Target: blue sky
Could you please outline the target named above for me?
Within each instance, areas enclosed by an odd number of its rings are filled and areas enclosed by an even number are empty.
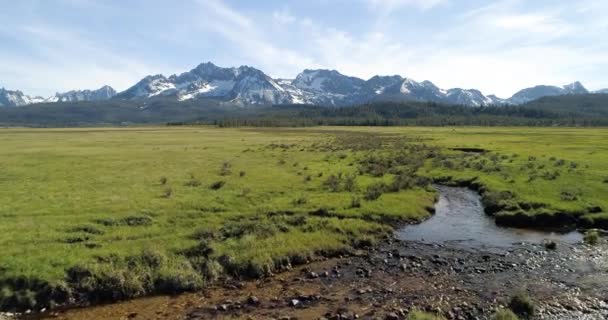
[[[106,83],[122,91],[146,75],[162,73],[168,75],[189,70],[201,62],[211,61],[221,66],[251,65],[275,77],[293,78],[304,68],[326,68],[338,70],[344,74],[366,78],[379,74],[399,74],[419,81],[430,80],[441,87],[477,88],[485,93],[508,97],[519,89],[538,84],[562,85],[579,79],[590,89],[608,88],[608,1],[602,0],[503,0],[491,1],[469,0],[307,0],[303,1],[195,0],[166,1],[154,0],[0,0],[0,87],[19,89],[29,94],[47,96],[59,91],[100,87]]]

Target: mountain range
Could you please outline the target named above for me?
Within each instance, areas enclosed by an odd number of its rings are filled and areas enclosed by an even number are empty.
[[[110,99],[118,93],[111,87],[109,86],[104,86],[96,90],[75,90],[62,93],[57,93],[51,97],[45,98],[38,96],[33,97],[25,94],[19,90],[13,91],[0,88],[0,106],[15,107],[38,103],[70,102],[85,101],[102,101]]]
[[[472,106],[522,104],[547,96],[572,95],[594,93],[608,93],[608,89],[590,92],[579,81],[561,87],[541,85],[521,90],[508,99],[502,99],[492,95],[484,95],[480,90],[455,88],[445,90],[438,87],[429,81],[418,82],[398,75],[388,76],[375,76],[367,80],[344,75],[334,70],[305,70],[292,79],[274,79],[260,70],[247,66],[223,68],[208,62],[199,65],[190,71],[167,77],[161,74],[147,76],[125,91],[118,93],[108,85],[96,90],[78,90],[55,94],[48,98],[28,96],[20,91],[11,91],[0,87],[0,106],[14,107],[37,103],[88,101],[101,101],[111,99],[143,100],[161,97],[172,98],[180,101],[202,99],[212,99],[238,105],[309,104],[331,106],[346,106],[378,101],[425,101]]]

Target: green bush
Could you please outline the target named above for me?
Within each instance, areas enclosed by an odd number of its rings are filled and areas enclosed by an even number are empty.
[[[308,202],[307,198],[303,196],[301,196],[293,200],[292,201],[292,205],[297,206],[305,204]]]
[[[557,243],[554,241],[546,241],[544,244],[545,248],[549,250],[555,250],[557,247]]]
[[[411,312],[408,315],[407,319],[410,320],[443,320],[446,319],[440,316],[439,316],[432,313],[423,312],[415,310]]]
[[[224,161],[220,170],[219,175],[224,176],[230,175],[231,173],[231,165],[228,161]]]
[[[371,201],[379,199],[382,194],[387,190],[387,187],[385,183],[376,183],[367,187],[366,191],[364,196],[365,200]]]
[[[324,186],[332,192],[339,192],[340,190],[341,179],[338,176],[334,175],[330,175],[323,183]]]
[[[584,242],[590,245],[596,245],[599,241],[599,233],[597,230],[593,229],[591,230],[586,231],[583,238]]]
[[[398,175],[394,176],[393,180],[390,186],[390,191],[393,192],[397,192],[401,190],[405,190],[410,189],[415,186],[415,180],[409,174],[403,173]]]
[[[353,197],[352,199],[351,197],[351,202],[349,208],[360,208],[361,206],[361,202],[359,198],[357,197]]]
[[[519,320],[518,316],[510,310],[508,309],[501,309],[503,308],[496,310],[491,319],[494,320]]]
[[[344,190],[350,192],[352,192],[356,190],[356,176],[354,175],[346,175],[346,176],[344,180]]]
[[[163,191],[162,198],[170,198],[172,196],[173,192],[172,188],[170,187],[166,187]]]
[[[210,185],[210,189],[214,190],[218,190],[222,188],[225,184],[225,181],[220,181],[222,180],[214,182]]]
[[[512,297],[509,303],[509,309],[519,316],[524,317],[532,317],[535,312],[535,304],[528,294],[524,292],[519,293]]]

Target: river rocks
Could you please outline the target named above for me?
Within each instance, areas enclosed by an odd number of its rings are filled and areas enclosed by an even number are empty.
[[[255,296],[249,296],[247,299],[247,304],[253,306],[258,306],[260,303],[259,299]]]
[[[195,310],[188,319],[228,318],[279,319],[286,316],[296,319],[369,319],[407,319],[408,310],[417,309],[438,313],[448,319],[488,319],[496,307],[507,305],[512,294],[524,286],[536,302],[538,319],[608,319],[608,306],[602,298],[608,296],[608,248],[560,244],[558,250],[547,252],[543,245],[516,245],[509,249],[465,250],[451,245],[437,246],[418,242],[396,241],[391,244],[381,244],[378,250],[370,250],[364,254],[314,263],[280,275],[284,281],[272,278],[238,289],[224,289],[217,299],[210,301],[203,299],[199,304],[208,305]]]

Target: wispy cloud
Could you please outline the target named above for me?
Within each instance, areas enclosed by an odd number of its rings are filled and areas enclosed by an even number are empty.
[[[608,70],[608,42],[604,41],[608,26],[605,16],[608,2],[599,0],[562,1],[554,0],[525,1],[521,0],[473,1],[433,0],[286,1],[272,0],[257,3],[227,0],[196,0],[182,1],[170,6],[160,0],[124,2],[103,2],[92,0],[59,0],[52,5],[47,2],[11,2],[9,10],[0,12],[0,41],[4,42],[0,55],[0,85],[45,94],[50,91],[97,87],[107,83],[123,90],[147,74],[180,72],[200,62],[209,61],[228,66],[249,64],[277,77],[293,77],[304,68],[334,68],[345,74],[366,78],[379,74],[399,74],[419,80],[428,79],[443,87],[478,88],[485,92],[507,97],[524,86],[540,84],[562,84],[579,79],[592,88],[608,87],[605,75]],[[18,18],[9,12],[21,12]]]
[[[272,15],[273,19],[278,23],[283,25],[288,24],[294,23],[296,21],[296,17],[290,13],[289,9],[286,7],[284,7],[279,10],[275,10]]]
[[[367,2],[372,9],[379,10],[383,11],[387,13],[391,12],[402,7],[413,7],[422,10],[427,10],[447,2],[447,0],[363,0]]]
[[[252,23],[251,19],[219,0],[200,0],[198,3],[201,9],[201,14],[205,14],[206,20],[200,24],[203,29],[221,34],[225,39],[230,41],[235,46],[241,49],[239,53],[246,56],[248,61],[250,61],[258,67],[267,70],[277,76],[287,76],[293,74],[294,68],[301,69],[316,66],[315,62],[310,58],[294,50],[282,46],[275,43],[272,38],[272,32],[265,32],[257,25]],[[289,16],[289,22],[295,22],[295,17]],[[282,22],[286,22],[285,14],[283,13]]]

